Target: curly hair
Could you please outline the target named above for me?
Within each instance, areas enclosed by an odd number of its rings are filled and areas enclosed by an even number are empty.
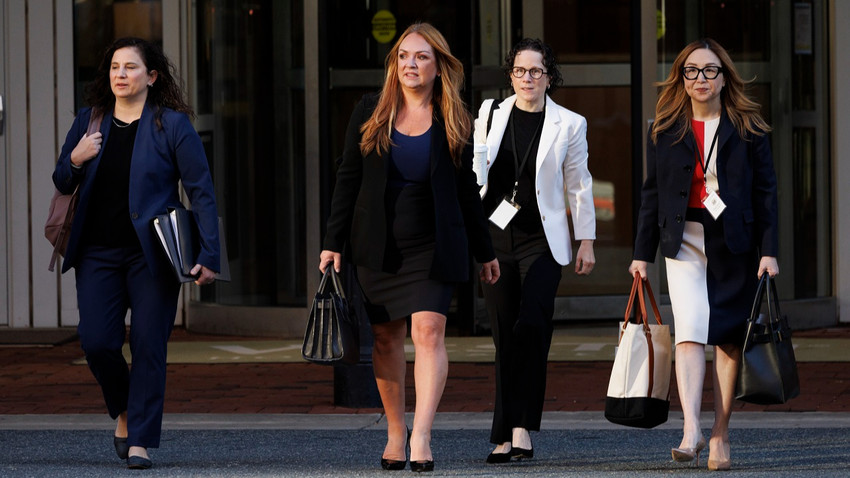
[[[549,79],[550,91],[558,87],[563,83],[563,78],[557,64],[557,59],[551,47],[539,39],[525,38],[521,40],[507,53],[503,67],[505,73],[510,83],[511,80],[511,70],[513,69],[515,58],[520,52],[528,50],[537,52],[541,54],[543,58],[543,64],[546,70],[546,74]]]
[[[688,58],[695,50],[708,49],[720,59],[725,85],[721,91],[721,104],[741,137],[746,138],[748,134],[762,135],[772,130],[760,113],[760,105],[746,96],[746,89],[754,80],[744,81],[737,71],[728,53],[719,43],[709,38],[705,38],[691,43],[680,52],[672,64],[668,77],[662,82],[655,84],[662,88],[656,106],[655,120],[652,125],[651,136],[653,142],[657,142],[657,137],[660,133],[678,126],[678,141],[683,140],[691,129],[689,120],[693,114],[690,98],[686,92],[682,69]]]
[[[446,135],[454,165],[460,169],[462,152],[469,140],[472,128],[472,119],[460,94],[464,81],[463,63],[452,55],[447,42],[442,34],[434,27],[427,23],[414,23],[403,32],[385,58],[385,81],[376,107],[371,116],[360,128],[362,139],[360,145],[361,152],[364,156],[374,149],[379,156],[384,151],[388,151],[391,145],[390,135],[395,120],[404,100],[398,76],[398,53],[402,42],[411,34],[417,33],[431,46],[436,60],[437,70],[440,75],[435,80],[432,98],[434,109],[439,109],[445,124]]]
[[[112,109],[116,100],[110,84],[110,69],[114,53],[118,50],[124,48],[134,48],[141,58],[148,72],[157,71],[156,81],[148,88],[147,103],[153,105],[155,110],[155,121],[158,128],[162,128],[161,119],[164,107],[184,113],[194,118],[194,110],[187,104],[181,82],[176,73],[173,65],[164,53],[161,47],[154,43],[140,38],[132,37],[125,37],[116,40],[106,49],[97,70],[94,81],[88,84],[85,90],[85,102],[96,111],[104,112]]]

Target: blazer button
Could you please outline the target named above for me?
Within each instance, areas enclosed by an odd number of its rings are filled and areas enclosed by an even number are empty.
[[[677,223],[681,223],[683,219],[681,215],[677,215],[675,219]]]
[[[687,197],[687,191],[683,190],[680,191],[680,196],[684,198]]]
[[[683,168],[686,172],[690,172],[692,170],[692,166],[688,165]]]
[[[131,218],[134,220],[138,219],[138,213],[135,212],[131,214]]]

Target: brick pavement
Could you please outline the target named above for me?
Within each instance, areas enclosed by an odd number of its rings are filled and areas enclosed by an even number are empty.
[[[260,364],[169,364],[165,413],[375,413],[380,409],[356,409],[333,406],[333,368],[303,363],[268,363]],[[86,366],[71,364],[82,355],[77,341],[54,347],[0,347],[0,414],[56,414],[105,413],[99,389]],[[550,362],[545,410],[550,411],[600,411],[604,409],[604,400],[611,362]],[[807,362],[799,364],[801,395],[785,405],[759,406],[736,402],[736,409],[750,411],[825,411],[850,412],[850,364],[837,362]],[[439,412],[489,412],[493,410],[494,366],[487,363],[451,363],[449,376]],[[850,326],[794,333],[799,336],[850,338]],[[172,340],[242,340],[237,337],[203,336],[176,329]],[[707,376],[707,386],[703,400],[703,410],[712,410],[713,398]],[[409,404],[413,404],[412,364],[408,365],[407,387]],[[679,409],[674,382],[671,409]]]

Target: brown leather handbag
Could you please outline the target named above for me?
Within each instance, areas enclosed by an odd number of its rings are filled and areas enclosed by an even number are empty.
[[[50,203],[50,207],[48,217],[44,227],[44,235],[54,247],[49,264],[48,270],[52,272],[59,256],[64,256],[67,247],[73,220],[77,208],[79,186],[77,186],[71,194],[63,194],[56,188]],[[99,131],[103,114],[98,113],[93,109],[87,129],[87,136]]]

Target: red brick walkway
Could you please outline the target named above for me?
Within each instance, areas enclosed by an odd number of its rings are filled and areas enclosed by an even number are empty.
[[[333,368],[301,363],[271,363],[267,364],[169,364],[165,413],[374,413],[380,409],[352,409],[333,405]],[[86,366],[71,364],[82,355],[77,341],[55,347],[0,347],[0,414],[54,414],[105,413],[99,389]],[[550,366],[545,409],[549,411],[603,411],[611,362],[552,362]],[[746,410],[850,412],[850,364],[835,362],[799,363],[801,395],[787,404],[767,407],[736,403],[737,409]],[[451,363],[446,389],[439,410],[443,412],[489,412],[493,410],[494,366],[486,363]],[[850,327],[796,333],[800,336],[819,337],[850,337]],[[241,340],[233,337],[200,336],[177,329],[172,340]],[[713,401],[708,375],[702,410],[712,410]],[[413,404],[412,366],[408,366],[408,404]],[[671,409],[679,410],[674,382]]]

